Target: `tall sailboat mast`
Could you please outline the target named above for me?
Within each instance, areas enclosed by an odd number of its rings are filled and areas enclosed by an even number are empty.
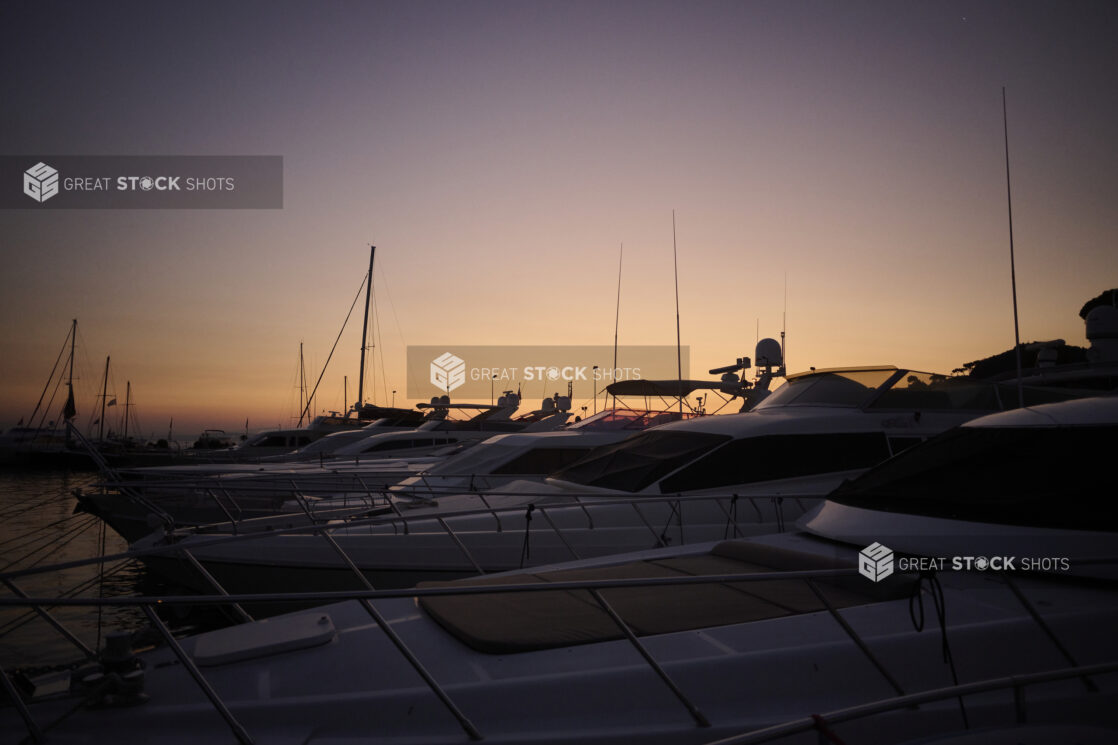
[[[72,319],[71,340],[71,345],[69,363],[68,380],[67,384],[68,388],[67,400],[64,406],[63,413],[66,429],[66,436],[68,441],[70,438],[72,424],[71,420],[76,414],[75,401],[73,387],[73,374],[75,354],[77,319]]]
[[[110,357],[107,356],[103,383],[102,402],[99,423],[99,430],[98,441],[104,441],[104,427],[105,413],[107,394],[107,380],[109,372]]]
[[[683,397],[684,399],[682,377],[680,321],[679,310],[678,277],[678,265],[676,241],[676,228],[675,211],[673,208],[672,215],[673,239],[673,261],[675,280],[676,329],[677,333],[677,372],[679,404],[679,410],[682,418],[683,413]]]
[[[128,429],[129,407],[131,406],[130,395],[130,381],[126,381],[126,399],[124,407],[124,416],[123,437],[125,441],[127,441],[128,435]]]
[[[619,256],[618,284],[616,310],[615,313],[615,334],[613,350],[613,367],[610,374],[610,379],[611,383],[615,381],[615,377],[617,373],[618,359],[618,341],[619,321],[621,286],[621,278],[623,255],[623,242],[620,247]],[[614,394],[613,401],[613,407],[617,408],[616,397]],[[597,385],[597,381],[595,381],[595,388]]]
[[[77,319],[72,319],[71,342],[71,346],[69,362],[68,385],[72,391],[73,372],[75,353],[76,335]]]
[[[1018,310],[1016,286],[1012,210],[1012,204],[1008,136],[1008,123],[1006,101],[1006,90],[1003,85],[1002,89],[1003,107],[1003,129],[1005,148],[1008,218],[1009,230],[1009,242],[1011,265],[1011,282],[1013,306],[1015,342],[1015,356],[1018,398],[1018,406],[1024,409],[1024,399],[1022,375],[1022,363],[1018,316]]]
[[[366,288],[365,315],[364,313],[358,388],[358,398],[356,408],[360,409],[364,404],[363,392],[365,377],[365,366],[367,345],[368,325],[373,277],[373,265],[375,253],[375,246],[370,246],[370,257]]]
[[[302,427],[304,417],[308,409],[308,405],[306,393],[306,384],[305,369],[303,351],[303,342],[300,340],[299,351],[299,365],[300,405],[301,411],[297,426]]]

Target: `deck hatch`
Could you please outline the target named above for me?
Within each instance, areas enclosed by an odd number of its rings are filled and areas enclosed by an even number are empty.
[[[266,619],[255,623],[236,626],[208,633],[198,637],[193,650],[193,657],[198,666],[212,666],[268,656],[323,645],[333,640],[337,635],[331,616],[320,611]]]

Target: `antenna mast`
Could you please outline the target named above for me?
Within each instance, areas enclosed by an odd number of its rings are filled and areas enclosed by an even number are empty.
[[[1015,354],[1017,377],[1018,407],[1024,408],[1024,401],[1022,375],[1022,367],[1015,272],[1015,259],[1013,230],[1009,156],[1006,96],[1006,89],[1004,85],[1002,89],[1003,99],[1003,128],[1005,148],[1009,237],[1011,265],[1011,280],[1014,320],[1015,344]]]
[[[782,315],[781,346],[781,368],[786,371],[787,367],[786,342],[786,323],[787,301],[787,273],[785,270],[784,279],[784,305]]]

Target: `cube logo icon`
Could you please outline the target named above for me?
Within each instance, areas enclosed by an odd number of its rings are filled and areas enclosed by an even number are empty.
[[[430,383],[441,390],[449,393],[460,386],[465,382],[465,362],[460,358],[449,352],[445,352],[430,363]]]
[[[42,162],[41,161],[24,172],[24,193],[38,202],[44,202],[58,193],[59,189],[58,182],[58,171]]]
[[[894,558],[892,550],[878,542],[874,542],[859,553],[858,568],[860,573],[872,581],[879,582],[894,573]]]

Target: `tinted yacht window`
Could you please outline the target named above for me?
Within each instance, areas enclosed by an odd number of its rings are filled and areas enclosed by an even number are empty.
[[[854,507],[981,522],[1093,530],[1117,530],[1117,513],[1110,504],[1112,496],[1106,485],[1113,483],[1114,442],[1118,442],[1118,428],[1112,425],[1065,428],[961,428],[952,430],[898,456],[836,490],[828,499]]]
[[[548,474],[572,464],[590,452],[590,447],[574,448],[576,447],[558,448],[539,448],[523,453],[509,462],[495,469],[493,474]]]
[[[695,432],[665,431],[652,431],[636,435],[618,443],[597,448],[585,457],[568,467],[552,474],[553,478],[593,487],[608,488],[634,492],[639,491],[698,456],[729,440],[729,436]]]
[[[364,449],[362,453],[413,448],[427,447],[452,443],[456,440],[447,438],[425,438],[423,439],[398,439],[390,440],[375,444]]]
[[[868,468],[890,456],[884,432],[848,433],[762,436],[736,440],[692,463],[660,483],[661,491],[667,493],[706,489],[823,473]]]

